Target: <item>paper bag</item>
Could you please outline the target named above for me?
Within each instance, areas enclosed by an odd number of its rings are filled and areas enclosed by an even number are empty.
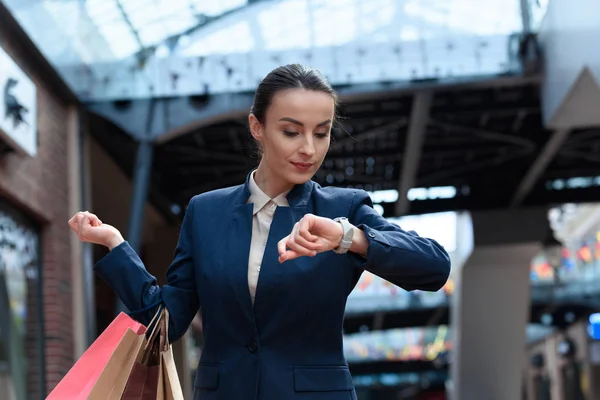
[[[165,307],[161,307],[155,317],[156,321],[147,340],[138,355],[120,400],[184,400],[174,361],[171,346],[168,342],[168,324],[169,314]],[[150,322],[149,328],[154,324]]]
[[[106,400],[113,399],[119,400],[124,389],[126,381],[120,375],[128,376],[143,344],[146,330],[144,326],[121,312],[117,317],[79,359],[65,376],[48,396],[46,400],[75,400],[98,399]]]
[[[181,400],[184,398],[181,386],[173,356],[172,348],[170,345],[169,348],[166,352],[162,353],[162,366],[163,376],[165,391],[165,400]]]

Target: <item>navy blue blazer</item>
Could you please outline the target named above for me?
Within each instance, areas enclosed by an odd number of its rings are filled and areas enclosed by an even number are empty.
[[[126,242],[115,248],[95,265],[95,270],[112,288],[130,310],[146,310],[139,314],[139,321],[147,324],[162,301],[170,313],[170,340],[176,340],[184,333],[201,306],[205,344],[195,377],[194,398],[202,400],[293,400],[345,400],[356,399],[353,383],[343,351],[342,329],[346,300],[365,269],[407,290],[439,290],[447,280],[450,269],[449,255],[439,243],[406,231],[387,221],[374,210],[369,196],[365,191],[321,186],[312,181],[294,187],[287,197],[291,207],[278,207],[275,212],[264,255],[254,305],[249,292],[247,273],[252,223],[253,204],[246,204],[250,194],[247,181],[244,185],[203,193],[192,198],[186,210],[174,259],[167,272],[167,284],[159,287],[138,256]],[[331,251],[284,262],[278,263],[277,242],[290,233],[294,224],[308,213],[330,218],[345,217],[365,232],[369,245],[366,258],[350,253],[339,255]]]

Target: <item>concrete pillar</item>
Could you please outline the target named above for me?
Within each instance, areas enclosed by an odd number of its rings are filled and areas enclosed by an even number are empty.
[[[597,105],[600,101],[600,53],[598,49],[598,38],[600,34],[600,3],[596,0],[554,0],[549,3],[548,10],[538,36],[544,59],[544,78],[542,86],[542,103],[543,119],[546,126],[553,129],[569,129],[600,125],[600,114],[597,110]]]
[[[549,229],[545,209],[527,209],[521,210],[471,213],[474,249],[464,264],[455,270],[456,290],[451,303],[451,318],[454,348],[451,368],[452,388],[451,398],[457,400],[512,400],[521,398],[523,387],[522,367],[525,361],[526,337],[526,326],[529,316],[530,297],[529,266],[532,259],[541,249],[541,242]]]
[[[70,235],[71,263],[72,267],[71,274],[73,305],[72,311],[73,331],[73,358],[77,360],[96,338],[95,316],[95,304],[93,280],[93,272],[92,245],[81,242],[76,235]],[[69,217],[80,211],[92,210],[90,191],[91,172],[89,166],[89,144],[84,140],[88,135],[87,130],[82,121],[77,107],[72,107],[69,111],[69,128],[66,133],[68,138],[68,178],[71,189],[69,193]]]

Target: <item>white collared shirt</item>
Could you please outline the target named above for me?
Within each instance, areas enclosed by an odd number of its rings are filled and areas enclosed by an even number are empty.
[[[272,199],[259,188],[254,179],[255,170],[250,174],[249,183],[250,196],[247,203],[254,203],[253,212],[252,233],[248,265],[248,282],[253,304],[260,272],[263,257],[266,246],[269,233],[276,207],[290,207],[286,197],[288,192],[283,193]]]

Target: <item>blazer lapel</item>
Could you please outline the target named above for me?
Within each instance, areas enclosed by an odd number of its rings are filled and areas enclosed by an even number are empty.
[[[223,247],[226,248],[225,263],[224,267],[229,278],[230,285],[233,287],[236,299],[247,318],[253,319],[252,302],[248,285],[248,263],[251,240],[252,228],[253,204],[245,204],[249,197],[249,192],[247,183],[243,185],[233,194],[232,217],[228,230],[227,241]]]

